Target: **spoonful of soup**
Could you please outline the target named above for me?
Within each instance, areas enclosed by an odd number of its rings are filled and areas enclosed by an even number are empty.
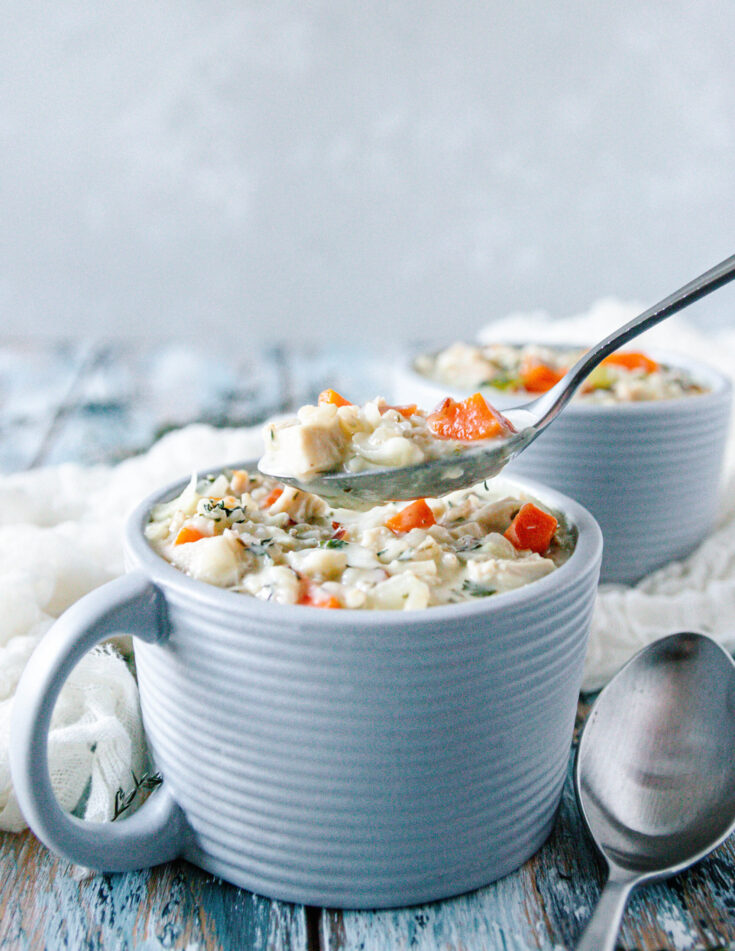
[[[448,397],[430,414],[413,405],[392,406],[380,398],[357,407],[331,389],[321,393],[318,405],[302,407],[295,419],[270,424],[266,430],[266,450],[258,465],[262,472],[342,506],[362,509],[387,500],[403,500],[440,496],[491,478],[532,443],[559,414],[595,368],[631,339],[735,278],[735,254],[680,288],[591,347],[552,387],[532,401],[499,413],[479,392],[460,402]]]

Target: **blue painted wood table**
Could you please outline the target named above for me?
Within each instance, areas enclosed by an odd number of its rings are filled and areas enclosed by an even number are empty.
[[[573,946],[598,897],[602,873],[576,812],[572,787],[567,781],[554,833],[538,854],[515,873],[477,892],[421,907],[372,912],[349,912],[295,906],[252,895],[180,861],[135,874],[87,875],[52,855],[29,833],[0,835],[0,948],[142,949],[253,949],[257,951],[392,951],[411,948],[429,951],[549,951]],[[147,448],[164,431],[197,420],[219,425],[247,425],[302,403],[330,384],[359,400],[385,391],[385,358],[379,349],[356,356],[338,349],[293,352],[284,347],[243,355],[172,344],[147,347],[99,343],[42,344],[0,340],[0,472],[7,472],[72,460],[89,464],[114,461]],[[642,890],[630,903],[619,941],[623,949],[689,951],[735,947],[735,850],[731,839],[696,868],[664,884]],[[588,707],[583,697],[578,711],[580,724]]]

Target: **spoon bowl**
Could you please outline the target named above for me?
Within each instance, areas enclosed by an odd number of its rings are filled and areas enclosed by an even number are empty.
[[[499,474],[506,465],[521,452],[536,435],[530,428],[517,426],[520,420],[526,421],[525,408],[504,413],[518,431],[508,437],[493,439],[490,446],[486,441],[449,458],[437,458],[418,464],[403,467],[370,469],[355,473],[333,472],[321,474],[307,481],[279,474],[274,476],[281,482],[320,496],[334,505],[356,509],[366,509],[389,500],[400,500],[439,496],[481,482]]]
[[[735,826],[735,665],[729,655],[711,639],[700,634],[680,633],[661,639],[638,653],[601,692],[590,714],[580,740],[575,767],[575,791],[584,820],[609,869],[609,880],[579,949],[611,950],[628,895],[637,885],[671,876],[700,860],[726,838]]]
[[[504,411],[515,432],[508,437],[485,440],[453,454],[412,466],[374,468],[355,473],[340,471],[317,474],[306,480],[271,472],[267,473],[295,487],[321,496],[335,504],[361,509],[388,500],[403,500],[438,496],[472,485],[496,475],[511,461],[528,447],[558,416],[591,372],[604,358],[646,330],[735,278],[735,254],[712,268],[622,326],[587,351],[555,386],[534,400]]]

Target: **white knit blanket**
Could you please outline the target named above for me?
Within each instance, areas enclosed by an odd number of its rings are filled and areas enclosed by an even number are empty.
[[[261,441],[260,429],[220,430],[195,425],[166,436],[147,453],[113,467],[58,466],[0,478],[0,796],[0,829],[19,830],[25,825],[13,793],[7,762],[10,712],[17,681],[33,649],[56,617],[79,597],[123,572],[121,545],[122,528],[129,509],[152,490],[192,471],[258,456]],[[735,461],[731,442],[721,516],[717,531],[685,562],[669,565],[632,587],[610,586],[601,587],[594,617],[584,683],[585,690],[598,688],[639,648],[663,635],[685,629],[707,632],[731,650],[735,646]],[[125,661],[112,649],[96,649],[80,663],[63,689],[53,718],[49,747],[51,778],[62,806],[73,811],[84,800],[84,816],[96,820],[111,820],[117,788],[131,789],[133,770],[138,776],[145,767],[146,755],[135,682]],[[597,339],[641,308],[607,301],[578,318],[552,322],[544,314],[514,315],[492,326],[492,335],[585,342]],[[642,344],[663,346],[697,356],[735,376],[735,332],[708,339],[677,318],[647,334]]]

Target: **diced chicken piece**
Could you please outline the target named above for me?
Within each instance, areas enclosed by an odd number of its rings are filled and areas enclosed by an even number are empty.
[[[269,509],[270,514],[287,513],[294,521],[303,522],[309,521],[313,518],[324,515],[329,509],[326,502],[318,496],[302,491],[290,486],[285,486],[281,493]]]
[[[344,549],[322,549],[321,548],[290,552],[286,556],[289,564],[295,571],[316,581],[338,579],[347,566],[347,555]]]
[[[435,365],[437,376],[450,379],[459,375],[469,388],[480,386],[489,376],[487,359],[477,347],[460,342],[457,342],[449,347],[437,357]]]
[[[242,589],[261,599],[283,604],[294,604],[298,602],[301,584],[298,577],[291,568],[283,565],[268,566],[255,574],[246,575],[243,580]]]
[[[275,476],[293,476],[305,481],[319,473],[328,471],[341,465],[348,443],[348,439],[339,423],[337,413],[316,413],[310,422],[294,421],[270,424],[265,435],[266,451],[259,464],[262,471]]]
[[[233,536],[224,533],[223,535],[203,538],[193,543],[172,547],[170,555],[171,561],[177,566],[199,580],[221,587],[230,587],[237,583],[239,574],[238,559],[240,545]]]

